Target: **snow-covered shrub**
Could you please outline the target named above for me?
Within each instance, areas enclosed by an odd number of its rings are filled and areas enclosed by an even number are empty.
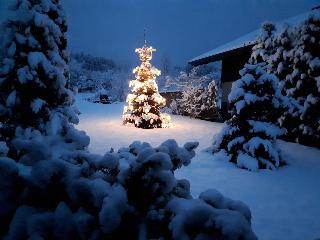
[[[172,233],[172,238],[175,239],[249,239],[255,239],[248,227],[247,223],[251,218],[251,213],[247,206],[238,201],[234,201],[224,197],[218,192],[215,190],[209,190],[200,194],[199,199],[194,199],[188,200],[179,198],[170,201],[166,209],[166,213],[169,214],[172,219],[169,227]],[[220,229],[217,231],[212,231],[212,228]]]
[[[211,117],[214,115],[218,115],[217,100],[217,87],[215,81],[211,81],[206,88],[202,88],[191,86],[186,87],[183,91],[180,99],[177,99],[177,107],[178,113],[184,115],[196,118],[206,119]]]
[[[191,86],[186,86],[182,92],[181,97],[176,100],[176,104],[178,105],[177,110],[178,110],[177,114],[179,114],[194,117],[198,117],[201,110],[204,89],[200,86],[195,86],[189,85]]]
[[[213,79],[213,74],[199,75],[197,68],[193,68],[189,74],[181,72],[178,78],[185,80],[177,80],[176,83],[186,82],[181,92],[181,97],[174,99],[171,103],[169,107],[172,113],[177,114],[189,116],[194,118],[207,119],[211,119],[215,117],[219,117],[219,114],[217,105],[219,101],[219,97],[218,93],[219,89],[218,85],[219,81]]]
[[[181,91],[186,87],[191,85],[206,88],[211,81],[215,80],[217,84],[220,82],[221,74],[221,66],[219,62],[211,64],[198,66],[196,67],[189,65],[183,68],[179,68],[177,67],[175,71],[171,72],[171,75],[161,76],[164,78],[157,83],[163,85],[160,89],[161,92],[177,92]]]
[[[52,142],[45,141],[42,135],[34,136],[34,140],[39,145],[26,146],[23,141],[18,144],[28,155],[24,160],[18,163],[4,155],[0,157],[0,233],[0,237],[6,239],[19,239],[38,238],[49,239],[166,239],[193,239],[200,237],[227,239],[257,239],[251,229],[251,214],[249,208],[239,201],[234,201],[224,197],[214,189],[202,193],[198,199],[192,199],[190,192],[190,183],[184,179],[176,179],[173,172],[182,166],[187,166],[195,154],[194,150],[199,143],[188,143],[180,148],[174,140],[168,140],[155,149],[146,143],[135,142],[126,149],[121,149],[118,153],[109,152],[102,156],[90,154],[85,151],[73,151],[68,145],[60,146],[64,153],[55,153],[51,146]]]
[[[170,107],[173,111],[175,113],[201,119],[209,119],[215,116],[219,116],[217,104],[217,94],[218,88],[215,81],[211,81],[206,88],[199,87],[195,86],[189,86],[185,87],[181,94],[181,98],[179,98],[175,101],[171,103]]]
[[[244,68],[240,72],[242,78],[234,82],[229,97],[229,101],[232,108],[231,112],[232,116],[230,120],[228,120],[219,136],[217,136],[214,145],[214,151],[222,151],[227,155],[231,162],[235,163],[240,167],[255,171],[261,168],[275,169],[284,163],[281,158],[280,151],[275,142],[276,138],[285,133],[285,131],[277,126],[277,120],[281,111],[282,97],[278,85],[278,79],[273,75],[265,73],[265,63],[258,63],[256,64],[246,64]]]

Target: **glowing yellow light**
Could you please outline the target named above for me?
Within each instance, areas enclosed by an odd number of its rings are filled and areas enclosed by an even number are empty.
[[[163,127],[169,127],[171,119],[169,115],[160,112],[159,109],[165,106],[166,102],[165,98],[160,95],[158,91],[158,87],[155,80],[161,73],[161,71],[151,65],[152,53],[157,50],[153,48],[145,45],[141,48],[138,48],[134,51],[138,54],[141,61],[141,65],[133,69],[133,73],[135,74],[135,79],[130,81],[129,85],[132,89],[132,93],[128,94],[127,99],[128,106],[124,107],[123,116],[124,124],[133,124],[138,127],[146,128]]]

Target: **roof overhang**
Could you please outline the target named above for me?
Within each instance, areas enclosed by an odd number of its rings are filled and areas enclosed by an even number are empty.
[[[218,47],[195,58],[191,59],[188,63],[194,66],[202,65],[221,60],[228,57],[235,56],[243,51],[247,51],[252,49],[256,42],[257,37],[260,33],[260,28],[259,30],[254,31],[232,41]],[[311,14],[315,14],[320,15],[319,7],[315,7],[312,11],[306,12],[301,14],[282,21],[278,23],[276,23],[277,27],[277,31],[278,31],[289,26],[296,26],[304,20]]]
[[[240,55],[241,54],[252,50],[252,47],[256,44],[253,42],[251,43],[237,48],[231,49],[229,50],[224,52],[218,53],[214,55],[210,55],[206,57],[202,58],[194,59],[187,62],[193,66],[197,66],[206,64],[222,60],[225,58],[231,57],[236,55]]]

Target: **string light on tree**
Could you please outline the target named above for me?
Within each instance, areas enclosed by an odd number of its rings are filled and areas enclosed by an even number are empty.
[[[158,69],[152,66],[150,62],[152,58],[152,53],[157,50],[147,45],[145,40],[144,46],[135,50],[141,61],[141,65],[135,68],[133,72],[135,75],[135,79],[130,81],[129,85],[132,89],[131,93],[127,95],[127,101],[128,105],[124,108],[123,119],[123,123],[126,125],[134,125],[135,127],[147,129],[169,127],[171,119],[169,115],[160,112],[160,108],[165,107],[166,101],[159,93],[157,84],[155,80],[162,73]]]

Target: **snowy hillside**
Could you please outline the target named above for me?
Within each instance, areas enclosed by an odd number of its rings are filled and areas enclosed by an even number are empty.
[[[196,196],[205,189],[214,188],[226,195],[245,202],[251,208],[253,230],[261,240],[290,240],[315,239],[320,237],[320,223],[319,219],[320,211],[319,205],[320,199],[320,192],[316,191],[320,180],[320,150],[282,141],[278,142],[286,160],[288,161],[288,165],[274,171],[264,170],[257,172],[250,172],[238,168],[234,165],[222,159],[217,155],[213,156],[203,150],[211,145],[213,135],[221,130],[223,124],[191,119],[187,117],[173,116],[172,127],[168,129],[158,129],[146,130],[122,126],[122,112],[124,104],[114,104],[110,105],[94,104],[82,100],[82,96],[77,95],[77,105],[81,111],[79,129],[85,130],[91,138],[89,149],[95,153],[103,153],[112,147],[116,150],[121,147],[127,146],[135,140],[146,141],[155,146],[170,138],[175,138],[179,144],[195,140],[200,142],[197,153],[190,166],[178,171],[178,178],[185,178],[191,181],[191,193]]]

